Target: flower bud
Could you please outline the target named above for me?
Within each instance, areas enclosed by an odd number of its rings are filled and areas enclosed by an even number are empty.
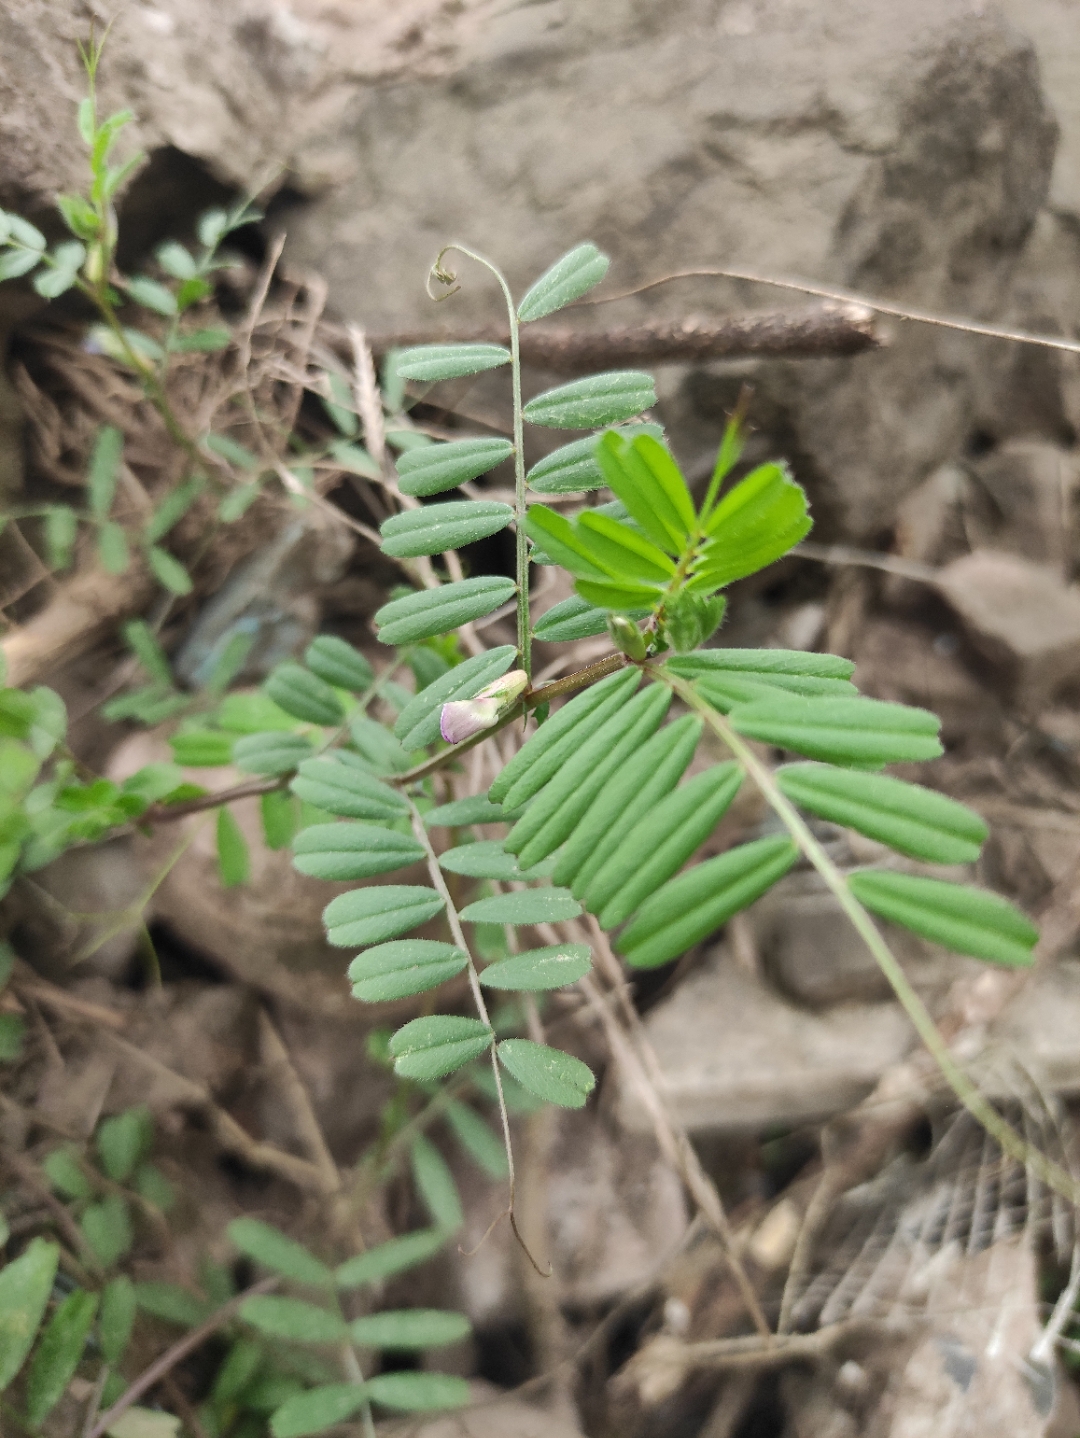
[[[632,660],[639,662],[646,658],[647,648],[645,639],[637,625],[625,616],[613,613],[608,616],[608,630],[615,645]]]
[[[451,701],[443,705],[440,720],[440,731],[443,739],[450,744],[460,743],[491,727],[528,687],[528,676],[523,670],[513,670],[491,683],[470,700]]]

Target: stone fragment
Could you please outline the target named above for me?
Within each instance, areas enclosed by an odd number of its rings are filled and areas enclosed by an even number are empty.
[[[1056,444],[1037,440],[1011,440],[983,458],[975,467],[975,477],[992,502],[994,513],[990,523],[975,521],[975,534],[984,528],[987,532],[981,546],[1008,550],[1049,566],[1064,578],[1070,577],[1076,553],[1075,516],[1078,470],[1076,454]]]
[[[937,584],[940,592],[957,614],[972,645],[992,667],[1002,688],[1030,708],[1042,703],[1067,682],[1080,676],[1080,589],[1065,585],[1049,566],[1001,552],[982,549],[953,562],[942,571]]]

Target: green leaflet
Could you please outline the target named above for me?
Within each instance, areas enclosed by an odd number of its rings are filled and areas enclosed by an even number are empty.
[[[607,613],[576,595],[555,605],[545,613],[533,628],[533,638],[545,642],[571,642],[603,633],[607,626]]]
[[[223,888],[235,887],[246,883],[250,878],[250,855],[246,839],[231,809],[224,805],[217,809],[216,826],[216,844],[219,880]]]
[[[263,690],[285,712],[307,722],[322,725],[338,725],[344,717],[344,709],[338,696],[330,685],[303,667],[293,662],[287,662],[277,666],[264,682]]]
[[[80,1220],[80,1226],[86,1239],[103,1267],[110,1268],[130,1249],[133,1239],[128,1205],[120,1194],[110,1193],[96,1203],[92,1204],[85,1209]]]
[[[166,1322],[182,1327],[194,1327],[206,1318],[212,1306],[178,1285],[164,1282],[140,1282],[134,1286],[138,1307]]]
[[[577,578],[575,585],[576,592],[589,603],[610,610],[631,614],[642,609],[650,610],[656,606],[661,596],[660,586],[652,586],[642,581]]]
[[[87,476],[87,497],[91,514],[100,521],[106,519],[112,507],[117,485],[124,444],[123,433],[116,426],[105,425],[98,433],[91,454]]]
[[[591,882],[585,894],[585,905],[599,916],[601,926],[608,930],[625,921],[648,897],[677,872],[710,833],[735,798],[744,776],[739,765],[729,761],[695,776],[684,785],[668,794],[650,813],[645,814],[625,836],[621,844]]]
[[[420,1230],[395,1238],[351,1258],[340,1265],[335,1274],[337,1286],[343,1289],[351,1289],[388,1278],[417,1266],[436,1254],[445,1244],[447,1236],[444,1230],[436,1228]]]
[[[436,589],[417,592],[383,606],[374,616],[380,641],[388,645],[404,645],[444,633],[489,614],[513,597],[517,587],[512,580],[495,576],[484,576],[443,585]]]
[[[595,1085],[595,1078],[588,1066],[576,1058],[559,1050],[524,1039],[508,1039],[499,1043],[496,1050],[501,1063],[523,1086],[543,1099],[563,1107],[582,1108]]]
[[[631,667],[608,677],[578,694],[542,725],[504,768],[489,790],[489,797],[511,809],[516,808],[537,793],[558,770],[567,756],[571,754],[620,707],[640,683],[640,671]]]
[[[594,556],[599,567],[616,579],[627,579],[648,584],[666,585],[674,575],[675,563],[657,546],[629,526],[606,515],[587,509],[579,514],[576,525],[577,532],[590,553]]]
[[[327,1309],[299,1299],[274,1295],[256,1295],[245,1300],[239,1311],[243,1320],[267,1335],[307,1343],[339,1343],[348,1336],[348,1328],[343,1320]]]
[[[75,1290],[60,1304],[43,1334],[30,1370],[27,1391],[27,1414],[31,1427],[37,1428],[62,1396],[80,1361],[98,1306],[98,1295],[87,1291]]]
[[[394,1070],[402,1077],[425,1081],[436,1079],[452,1072],[486,1052],[493,1041],[492,1031],[479,1020],[453,1015],[432,1015],[413,1020],[397,1031],[390,1040],[389,1051],[394,1060]]]
[[[463,971],[468,963],[468,956],[453,944],[421,939],[391,941],[368,949],[355,958],[349,966],[348,975],[353,984],[353,996],[367,1002],[383,1002],[420,993],[435,987]]]
[[[407,1309],[403,1310],[386,1310],[353,1320],[350,1326],[351,1341],[363,1347],[405,1351],[444,1346],[467,1337],[472,1328],[466,1316],[458,1312],[430,1309]]]
[[[137,1302],[134,1286],[126,1275],[120,1275],[107,1284],[102,1293],[98,1332],[103,1357],[108,1364],[115,1365],[123,1355],[129,1342],[136,1314]]]
[[[452,1100],[445,1105],[445,1116],[460,1144],[488,1176],[497,1179],[507,1178],[509,1170],[504,1147],[501,1139],[494,1134],[491,1128],[471,1106],[456,1100]]]
[[[299,766],[298,772],[289,787],[298,797],[326,812],[340,816],[390,822],[408,813],[408,803],[391,788],[364,771],[329,757],[305,759]]]
[[[523,322],[534,321],[552,313],[579,298],[603,279],[610,264],[610,259],[589,241],[573,248],[546,271],[530,288],[518,306],[518,318]]]
[[[730,670],[704,674],[696,679],[695,686],[708,703],[722,713],[727,713],[736,706],[767,699],[777,692],[813,697],[858,698],[858,692],[849,681],[824,677],[753,672],[745,673]]]
[[[318,637],[307,647],[304,657],[305,664],[318,678],[335,687],[357,693],[365,692],[374,682],[375,675],[371,664],[351,645],[334,635],[323,635]]]
[[[245,736],[235,741],[231,747],[232,762],[244,773],[269,776],[290,773],[312,756],[312,745],[305,736],[274,731]],[[189,762],[182,758],[174,745],[177,762]]]
[[[884,871],[866,870],[851,874],[847,882],[858,900],[877,914],[951,950],[1011,967],[1028,966],[1033,962],[1032,950],[1038,939],[1038,930],[1017,908],[999,895],[931,878]]]
[[[105,1120],[98,1125],[96,1136],[96,1146],[104,1170],[108,1177],[119,1183],[127,1182],[141,1158],[145,1156],[151,1147],[153,1136],[153,1121],[146,1108],[132,1108]]]
[[[407,451],[398,457],[399,485],[403,493],[415,496],[427,496],[442,492],[483,475],[513,454],[513,446],[509,441],[500,439],[468,439],[425,446]]]
[[[532,424],[565,429],[595,428],[635,416],[657,403],[652,377],[642,372],[625,371],[604,373],[572,382],[537,396],[524,406],[524,418]]]
[[[776,696],[736,706],[730,711],[729,722],[738,733],[820,760],[850,766],[879,767],[892,762],[910,762],[938,757],[943,751],[937,736],[941,721],[929,711],[865,698],[819,698]]]
[[[474,374],[510,364],[511,352],[502,346],[491,344],[446,344],[420,346],[402,350],[396,356],[396,371],[399,376],[407,380],[430,383]]]
[[[564,516],[542,505],[531,505],[524,524],[529,539],[543,551],[545,563],[557,563],[576,575],[589,575],[601,580],[605,573],[589,551],[574,525]]]
[[[445,871],[475,878],[482,878],[503,881],[519,881],[528,877],[528,873],[521,870],[514,856],[505,850],[501,841],[490,840],[464,844],[449,850],[439,856],[439,864]]]
[[[461,918],[468,922],[519,925],[558,922],[578,917],[581,912],[580,907],[567,890],[549,888],[523,890],[477,900],[461,911]]]
[[[488,966],[480,976],[480,983],[488,988],[519,991],[543,991],[559,988],[576,982],[591,970],[591,954],[588,944],[564,944],[544,947],[517,954]]]
[[[381,525],[382,550],[395,558],[439,554],[473,543],[506,528],[513,518],[514,511],[509,505],[491,501],[468,500],[427,506],[395,515]]]
[[[853,662],[836,655],[777,649],[718,648],[704,650],[672,657],[665,661],[665,667],[682,678],[695,679],[702,675],[729,671],[773,677],[786,675],[848,680],[856,667]]]
[[[805,493],[790,477],[784,465],[770,463],[759,467],[741,481],[720,501],[705,525],[712,542],[706,544],[695,566],[695,578],[700,587],[719,587],[766,566],[782,556],[810,530],[811,524],[807,512]]]
[[[849,827],[912,857],[949,864],[974,862],[987,835],[987,825],[974,811],[934,791],[887,776],[863,774],[816,764],[799,764],[782,767],[775,775],[781,791],[798,805],[827,820]]]
[[[442,707],[447,702],[472,698],[511,667],[517,652],[513,645],[504,645],[463,661],[420,690],[401,712],[394,726],[395,734],[407,750],[414,750],[435,742],[440,736],[439,726]]]
[[[310,826],[297,834],[293,847],[293,865],[299,873],[329,881],[344,881],[369,878],[401,868],[424,859],[425,850],[411,837],[383,827],[343,821]]]
[[[383,1406],[400,1411],[435,1411],[463,1406],[471,1401],[470,1387],[463,1378],[434,1372],[408,1371],[382,1373],[369,1381],[365,1386],[371,1398]]]
[[[273,1438],[305,1438],[309,1435],[320,1433],[345,1421],[358,1411],[369,1399],[366,1385],[353,1383],[337,1383],[320,1385],[296,1394],[275,1410],[271,1418],[270,1429]]]
[[[538,462],[528,472],[527,483],[538,494],[556,494],[588,491],[604,487],[606,480],[595,455],[595,448],[601,436],[592,435],[560,447]],[[630,441],[640,434],[648,434],[656,440],[663,440],[663,428],[658,423],[629,424],[610,432]]]
[[[570,884],[575,897],[582,898],[591,880],[619,845],[627,831],[676,785],[692,759],[703,729],[703,722],[695,716],[684,715],[658,731],[640,750],[633,763],[615,771],[567,841],[560,855],[553,874],[555,884]]]
[[[520,866],[530,868],[551,853],[568,838],[610,776],[625,762],[631,762],[638,749],[659,727],[671,703],[671,692],[661,685],[651,685],[635,695],[601,725],[576,750],[512,828],[504,847],[518,855]]]
[[[420,886],[378,885],[351,891],[334,898],[323,912],[323,921],[327,929],[328,942],[339,947],[373,944],[398,937],[434,917],[443,910],[444,901],[434,890]]]
[[[604,436],[597,447],[597,460],[608,485],[653,542],[674,555],[680,555],[697,524],[694,505],[684,479],[666,448],[653,437],[646,435],[637,437],[629,444],[614,432]]]
[[[514,816],[506,813],[501,805],[494,803],[485,795],[476,795],[453,801],[428,811],[423,818],[427,827],[459,827],[503,821]]]
[[[323,1287],[332,1286],[334,1279],[332,1271],[300,1244],[277,1229],[256,1219],[243,1217],[230,1222],[227,1229],[228,1236],[236,1248],[274,1272],[301,1284]]]
[[[413,1177],[416,1188],[436,1227],[448,1233],[458,1232],[464,1224],[464,1214],[456,1182],[448,1165],[435,1145],[422,1135],[417,1135],[410,1145]]]
[[[632,967],[645,968],[657,966],[679,956],[765,892],[789,870],[799,856],[795,844],[787,838],[774,837],[743,844],[672,879],[645,901],[633,922],[623,931],[616,945]]]

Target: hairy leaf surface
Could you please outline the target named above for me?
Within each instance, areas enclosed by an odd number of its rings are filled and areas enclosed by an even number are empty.
[[[339,947],[374,944],[398,937],[434,917],[443,910],[444,900],[434,890],[420,886],[380,885],[348,892],[333,899],[322,913],[329,943]]]
[[[394,790],[365,771],[329,757],[305,759],[300,765],[296,777],[291,781],[290,788],[298,797],[329,813],[349,818],[376,820],[391,822],[409,812],[407,802]]]
[[[403,493],[415,496],[428,496],[455,488],[486,473],[513,454],[513,446],[507,439],[485,439],[462,440],[424,446],[407,451],[398,457],[399,484]]]
[[[644,372],[621,371],[595,375],[563,385],[538,396],[524,406],[524,418],[532,424],[563,429],[579,429],[603,426],[637,415],[657,402],[652,377]]]
[[[953,951],[1012,967],[1029,966],[1033,961],[1032,951],[1038,939],[1038,929],[1013,905],[997,894],[936,879],[885,871],[866,870],[849,875],[849,886],[859,901],[875,913]]]
[[[394,1060],[395,1072],[402,1077],[425,1081],[436,1079],[454,1071],[488,1051],[494,1038],[491,1030],[479,1020],[455,1015],[431,1015],[412,1020],[396,1032],[390,1040],[389,1051]]]
[[[525,1088],[549,1102],[574,1109],[583,1107],[595,1085],[595,1078],[588,1066],[576,1058],[559,1050],[524,1039],[507,1039],[498,1044],[497,1051],[500,1062]]]
[[[394,557],[410,557],[439,554],[473,543],[506,528],[515,513],[509,505],[492,501],[467,500],[459,502],[442,503],[394,515],[381,526],[383,552]]]
[[[927,710],[864,698],[777,697],[735,706],[728,717],[733,728],[741,734],[817,759],[842,765],[876,767],[895,762],[913,762],[937,757],[943,752],[938,737],[941,721]]]
[[[374,616],[380,641],[390,646],[412,643],[444,633],[489,614],[513,597],[517,587],[512,580],[495,576],[483,576],[444,585],[436,589],[420,591],[384,605]]]
[[[345,881],[369,878],[401,868],[424,859],[425,851],[412,837],[383,827],[343,821],[337,823],[313,825],[301,831],[295,838],[293,866],[302,874],[329,881]]]
[[[389,942],[367,949],[355,958],[349,966],[348,975],[353,984],[353,996],[367,1002],[383,1002],[427,991],[454,977],[467,967],[468,956],[454,944],[422,939],[409,939]]]

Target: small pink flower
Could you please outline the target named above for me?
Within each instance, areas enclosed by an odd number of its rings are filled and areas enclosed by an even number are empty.
[[[528,677],[523,670],[513,670],[487,686],[471,699],[449,702],[443,705],[440,720],[440,731],[443,739],[450,744],[460,743],[491,727],[528,687]]]

